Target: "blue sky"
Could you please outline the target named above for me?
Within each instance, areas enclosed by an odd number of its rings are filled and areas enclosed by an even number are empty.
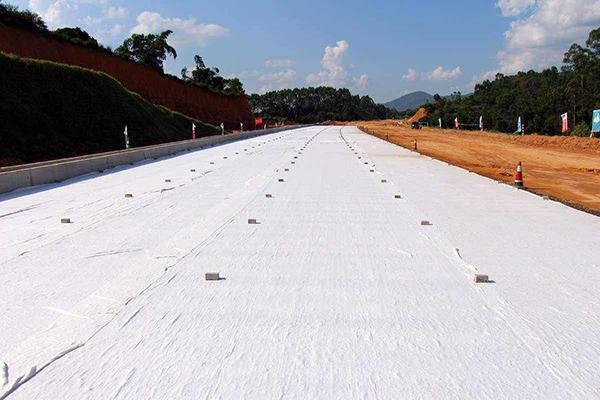
[[[174,0],[168,1],[104,0],[7,0],[12,4],[39,12],[52,29],[63,26],[81,26],[106,45],[116,47],[133,32],[148,32],[169,29],[175,31],[171,41],[178,51],[178,59],[166,62],[166,71],[178,75],[181,69],[192,64],[194,54],[201,54],[208,66],[218,66],[224,76],[239,76],[250,93],[274,89],[324,84],[350,88],[354,93],[369,94],[380,103],[416,90],[445,94],[458,90],[464,93],[472,90],[474,83],[497,72],[511,73],[524,69],[537,69],[560,63],[564,51],[573,41],[584,42],[588,32],[600,25],[600,0],[460,0],[332,1],[322,0],[286,1],[256,0],[252,2],[227,0],[211,1]]]

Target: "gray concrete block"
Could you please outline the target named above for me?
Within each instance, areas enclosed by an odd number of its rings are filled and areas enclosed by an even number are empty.
[[[272,194],[265,194],[265,197],[268,198],[272,198]]]
[[[396,199],[400,199],[403,197],[401,195],[397,194],[393,197]]]
[[[248,224],[258,224],[258,221],[255,219],[248,219]]]
[[[429,226],[433,224],[429,222],[431,221],[426,220],[422,220],[420,224],[423,226]]]
[[[190,172],[196,172],[196,169],[190,169]]]
[[[474,277],[474,282],[477,283],[485,283],[489,282],[489,278],[488,275],[480,274],[475,274]]]
[[[133,196],[134,195],[130,193],[127,193],[123,196],[126,198],[132,198]]]
[[[278,181],[279,182],[284,182],[284,179],[283,178],[279,178]]]
[[[167,183],[170,183],[171,181],[171,179],[165,179],[166,184]]]
[[[61,218],[61,221],[59,222],[64,223],[68,224],[72,222],[71,221],[70,218]]]
[[[218,272],[210,272],[205,274],[205,280],[210,281],[216,281],[220,280],[220,276]]]
[[[381,181],[382,183],[386,183],[388,181],[386,179],[382,179]]]

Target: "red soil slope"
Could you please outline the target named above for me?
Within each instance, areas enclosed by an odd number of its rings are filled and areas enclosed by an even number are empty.
[[[10,27],[0,27],[0,51],[23,57],[48,60],[60,63],[69,64],[104,72],[120,81],[123,86],[145,98],[152,103],[162,105],[173,110],[208,123],[218,125],[223,121],[228,129],[239,129],[239,123],[243,122],[246,129],[251,129],[254,125],[246,96],[225,96],[195,87],[189,86],[177,79],[163,76],[153,69],[124,59],[112,54],[77,45],[29,31]]]

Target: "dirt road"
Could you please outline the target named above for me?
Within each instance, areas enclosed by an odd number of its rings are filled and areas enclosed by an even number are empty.
[[[353,122],[369,133],[408,148],[412,148],[412,141],[416,139],[419,152],[488,177],[508,183],[513,183],[516,166],[519,161],[523,162],[525,186],[530,190],[584,210],[600,215],[600,139],[569,137],[549,137],[536,135],[520,136],[506,135],[494,133],[425,128],[418,130],[414,130],[407,126],[401,126],[395,121]]]

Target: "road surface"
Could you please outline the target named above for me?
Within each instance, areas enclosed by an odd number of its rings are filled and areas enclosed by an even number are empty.
[[[587,399],[600,397],[600,218],[590,215],[381,141],[352,127],[312,127],[283,132],[81,177],[59,184],[24,189],[0,196],[0,399],[502,399]],[[491,283],[473,283],[473,273],[489,274]],[[222,281],[204,281],[205,272],[220,272]]]

